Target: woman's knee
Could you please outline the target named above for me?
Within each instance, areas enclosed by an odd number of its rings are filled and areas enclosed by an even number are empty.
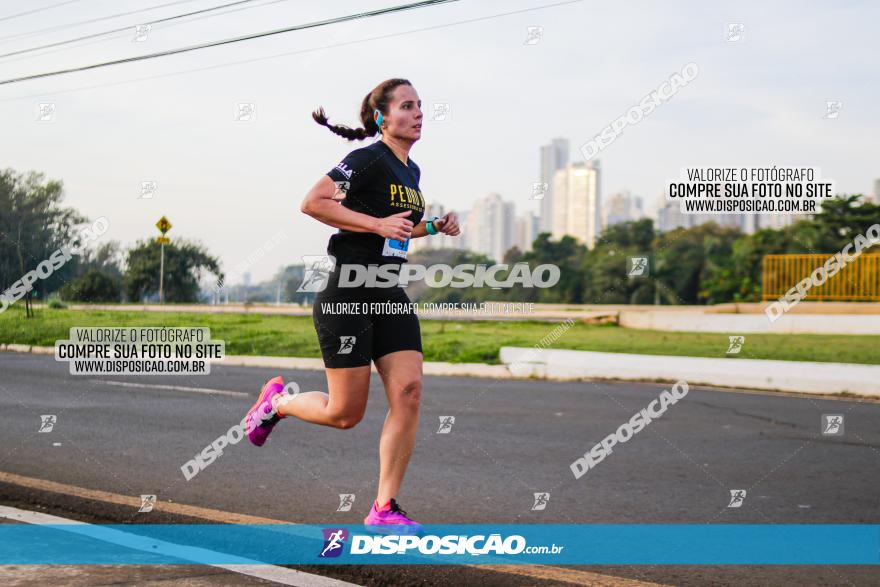
[[[413,377],[399,383],[394,394],[395,402],[398,406],[416,409],[419,407],[421,398],[422,388],[422,382],[421,377]]]
[[[334,416],[331,420],[331,424],[336,428],[341,429],[350,429],[357,425],[363,419],[363,413],[355,413],[351,414],[347,413],[343,413]]]

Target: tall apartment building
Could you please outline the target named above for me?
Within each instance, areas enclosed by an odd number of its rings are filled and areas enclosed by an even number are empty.
[[[633,196],[629,191],[623,190],[612,195],[603,201],[602,212],[603,210],[603,229],[618,223],[636,220],[644,216],[643,203],[641,198],[637,196]]]
[[[552,232],[554,219],[554,203],[553,184],[556,171],[565,168],[569,161],[569,140],[562,138],[556,138],[548,145],[540,146],[540,182],[548,185],[540,201],[539,232]]]
[[[467,234],[466,244],[468,249],[485,254],[497,262],[501,262],[506,251],[514,245],[514,206],[512,202],[504,201],[498,193],[492,193],[486,197],[475,201],[467,220],[466,230]]]
[[[578,242],[585,244],[592,249],[602,229],[600,186],[600,168],[598,159],[569,165],[565,168],[557,171],[554,177],[554,210],[552,235],[555,240],[567,235],[573,236]]]
[[[534,241],[539,231],[539,218],[531,212],[527,211],[523,215],[515,217],[514,224],[514,240],[513,244],[523,252],[531,250]]]

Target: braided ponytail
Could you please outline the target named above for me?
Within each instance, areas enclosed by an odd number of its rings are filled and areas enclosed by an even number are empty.
[[[332,132],[349,140],[363,140],[368,137],[375,136],[380,130],[374,120],[374,111],[378,108],[383,115],[387,115],[389,106],[394,89],[400,85],[412,85],[408,80],[400,78],[393,78],[384,81],[366,95],[362,101],[359,117],[363,127],[354,129],[344,125],[333,125],[329,123],[324,108],[320,107],[312,113],[313,119],[319,124],[326,127]]]

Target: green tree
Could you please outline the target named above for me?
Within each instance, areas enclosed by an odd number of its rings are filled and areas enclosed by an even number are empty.
[[[656,300],[679,304],[691,304],[712,303],[729,300],[717,298],[714,291],[703,290],[702,281],[715,272],[720,283],[719,288],[728,288],[728,278],[718,273],[719,267],[724,267],[730,255],[734,243],[741,235],[738,229],[720,226],[712,221],[689,229],[679,228],[662,234],[655,240],[653,266],[651,270]]]
[[[120,242],[114,241],[109,241],[99,245],[94,249],[90,249],[85,252],[82,257],[82,274],[92,269],[97,269],[110,276],[121,281],[123,276],[122,263],[123,259]]]
[[[864,234],[869,227],[880,222],[880,204],[867,203],[861,194],[843,195],[822,202],[820,211],[814,218],[815,224],[822,238],[818,243],[824,250],[815,252],[830,253],[838,251],[854,239],[857,234]]]
[[[121,278],[108,273],[97,268],[91,268],[84,274],[75,278],[64,285],[59,292],[63,299],[89,302],[93,303],[106,302],[119,303],[122,289]]]
[[[585,255],[582,270],[585,291],[584,300],[589,303],[619,304],[638,303],[651,303],[653,295],[653,286],[649,277],[631,279],[627,272],[629,258],[650,253],[655,235],[652,221],[647,219],[625,222],[613,225],[604,230],[597,240],[596,246]]]
[[[880,221],[880,205],[864,202],[861,195],[842,195],[823,202],[821,211],[811,219],[803,219],[781,229],[761,229],[750,235],[743,235],[734,243],[729,257],[723,256],[705,271],[701,278],[701,297],[709,303],[732,301],[755,302],[761,300],[762,263],[764,256],[774,254],[814,253],[831,255],[841,249],[858,234],[864,234],[870,226]]]
[[[199,280],[204,272],[223,278],[217,259],[209,255],[202,245],[184,240],[179,240],[165,245],[164,260],[164,294],[166,302],[191,303],[199,301]],[[131,301],[139,301],[149,296],[159,295],[160,245],[150,240],[142,240],[137,242],[133,248],[128,251],[123,284],[126,297]]]
[[[519,301],[543,303],[584,303],[585,284],[584,259],[587,252],[586,246],[578,243],[572,236],[564,236],[558,241],[552,241],[550,233],[540,233],[535,240],[530,251],[522,256],[521,261],[527,262],[531,270],[542,264],[554,264],[560,269],[560,280],[555,286],[548,288],[533,288],[523,289],[515,288],[511,293]]]
[[[437,303],[441,302],[454,303],[468,303],[499,299],[499,290],[494,290],[487,286],[482,287],[456,288],[449,286],[441,288],[433,287],[422,281],[418,281],[407,286],[407,292],[411,300],[423,303]],[[490,265],[495,264],[493,260],[482,254],[451,249],[426,250],[413,257],[412,263],[424,264],[427,268],[434,264],[446,264],[454,267],[461,264],[482,265]],[[503,278],[499,275],[499,280]]]
[[[729,257],[714,264],[704,272],[701,283],[701,295],[707,300],[726,302],[753,302],[761,300],[761,284],[762,262],[765,255],[776,254],[810,252],[817,241],[817,235],[814,222],[802,221],[781,230],[769,229],[761,229],[750,235],[743,235],[733,243]]]
[[[0,170],[0,291],[4,291],[43,261],[47,260],[54,251],[65,245],[78,245],[77,229],[88,220],[72,208],[62,208],[63,186],[60,181],[46,181],[44,174],[35,172],[20,174],[11,169]],[[46,294],[58,288],[75,271],[72,263],[65,263],[54,271],[48,278],[36,280],[32,286],[34,290],[25,295],[26,316],[32,316],[31,297],[46,298]]]

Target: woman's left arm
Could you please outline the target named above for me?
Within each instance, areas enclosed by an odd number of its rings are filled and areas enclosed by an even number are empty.
[[[418,238],[423,237],[428,235],[426,228],[427,221],[424,220],[417,224],[418,225],[413,226],[410,238]]]

